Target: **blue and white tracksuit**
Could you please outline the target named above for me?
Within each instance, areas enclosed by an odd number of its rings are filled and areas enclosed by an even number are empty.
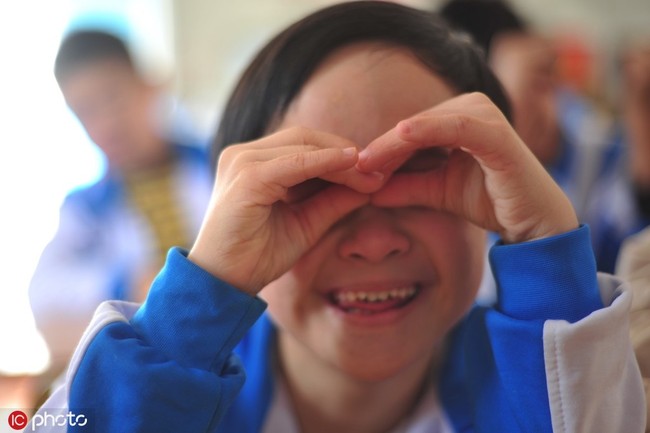
[[[587,226],[552,238],[512,245],[495,245],[489,256],[498,287],[498,303],[492,308],[475,306],[451,334],[448,354],[436,388],[432,390],[442,409],[435,428],[405,429],[399,432],[478,432],[635,433],[644,431],[646,414],[642,381],[628,337],[628,311],[632,298],[622,283],[611,275],[597,274]],[[84,335],[67,373],[67,381],[39,411],[71,411],[92,413],[94,433],[107,432],[267,433],[277,408],[278,388],[272,362],[275,328],[264,312],[265,303],[223,283],[188,260],[181,249],[173,249],[143,306],[121,302],[104,303]],[[72,426],[67,431],[92,431]],[[37,428],[39,432],[64,430]]]
[[[96,308],[104,300],[129,300],[128,283],[136,278],[137,273],[154,265],[160,267],[155,238],[148,222],[129,200],[123,180],[110,170],[95,184],[75,190],[67,196],[60,209],[59,225],[55,234],[42,253],[32,278],[29,290],[30,301],[36,324],[49,346],[54,363],[66,365],[83,331],[88,325]],[[214,180],[207,153],[203,148],[187,145],[172,145],[176,162],[173,174],[173,186],[179,209],[188,225],[190,236],[196,236],[210,197]]]

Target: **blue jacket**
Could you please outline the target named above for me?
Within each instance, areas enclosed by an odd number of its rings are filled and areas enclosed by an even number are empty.
[[[513,245],[495,245],[490,257],[499,291],[499,300],[495,308],[474,307],[451,335],[448,356],[440,378],[439,394],[447,416],[456,432],[643,432],[645,425],[645,407],[641,377],[627,338],[626,320],[630,299],[612,276],[597,276],[587,226],[553,238]],[[264,312],[265,303],[218,280],[188,260],[182,250],[174,249],[144,304],[136,311],[137,306],[118,304],[101,307],[85,335],[68,372],[68,383],[57,395],[66,397],[68,410],[92,415],[94,432],[180,432],[259,433],[263,427],[275,385],[270,362],[276,329]],[[68,427],[68,431],[89,431],[76,427]]]

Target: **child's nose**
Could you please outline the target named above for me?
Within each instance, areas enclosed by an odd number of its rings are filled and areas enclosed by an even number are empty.
[[[373,210],[367,212],[363,212],[350,222],[350,228],[345,234],[339,245],[339,253],[342,258],[349,260],[375,262],[380,262],[389,258],[399,256],[409,251],[411,243],[407,234],[398,227],[389,211]]]

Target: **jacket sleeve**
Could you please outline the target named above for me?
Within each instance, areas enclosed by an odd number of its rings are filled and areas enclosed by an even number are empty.
[[[643,432],[645,427],[645,407],[642,381],[628,335],[628,318],[631,296],[622,283],[609,275],[597,274],[587,226],[552,238],[513,245],[498,244],[491,250],[490,259],[498,291],[498,302],[493,308],[476,307],[458,330],[451,346],[451,354],[441,386],[446,408],[457,431],[495,432],[553,432],[557,433],[584,432]]]
[[[135,304],[120,302],[103,303],[82,339],[68,371],[66,389],[60,392],[68,396],[68,411],[75,414],[87,414],[94,432],[211,432],[243,385],[245,375],[238,359],[231,353],[234,347],[266,308],[264,302],[224,284],[188,260],[179,248],[170,251],[165,267],[154,283],[146,301],[134,314]],[[89,431],[68,425],[68,432]]]

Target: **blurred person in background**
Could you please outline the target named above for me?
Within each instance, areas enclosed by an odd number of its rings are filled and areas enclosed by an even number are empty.
[[[650,218],[650,42],[626,47],[622,59],[622,107],[624,127],[630,144],[629,156],[624,165],[626,176],[621,176],[614,182],[609,183],[603,195],[603,199],[617,199],[626,203],[633,209],[625,215],[613,207],[603,218],[609,228],[620,236],[631,230],[637,230],[622,240],[616,264],[616,273],[629,281],[634,295],[632,306],[630,330],[631,339],[646,387],[646,402],[650,404],[650,230],[649,222]],[[650,431],[650,426],[645,431]]]
[[[615,139],[611,119],[586,97],[568,86],[564,86],[558,76],[556,65],[558,53],[552,39],[533,30],[507,2],[496,0],[451,0],[440,7],[440,12],[451,24],[470,35],[483,49],[491,67],[502,83],[511,101],[513,108],[513,123],[518,133],[556,181],[570,198],[581,220],[591,225],[595,251],[598,261],[599,270],[612,272],[614,263],[598,250],[600,234],[595,229],[593,222],[602,210],[596,207],[593,200],[595,185],[613,171],[621,154],[621,142]]]
[[[146,297],[148,287],[164,261],[167,250],[173,246],[190,246],[197,232],[210,195],[213,177],[205,149],[197,142],[180,142],[189,135],[173,134],[161,114],[162,89],[148,80],[137,67],[126,40],[104,30],[78,29],[68,33],[61,42],[54,65],[55,77],[67,104],[106,159],[106,172],[95,184],[72,191],[62,203],[58,230],[43,252],[31,281],[29,296],[35,320],[50,349],[53,363],[53,374],[65,365],[95,309],[104,299],[119,299],[140,302]]]
[[[623,108],[625,128],[629,137],[631,172],[636,200],[640,212],[646,219],[650,219],[650,42],[646,42],[637,46],[632,46],[625,51],[622,61],[622,66],[624,89]]]
[[[646,395],[646,405],[650,407],[650,227],[638,233],[630,236],[623,241],[616,267],[616,274],[629,281],[633,296],[630,317],[630,337],[641,372],[643,376]],[[650,432],[650,422],[645,430]]]
[[[637,234],[650,224],[650,41],[636,41],[625,45],[622,49],[618,64],[620,75],[619,113],[619,139],[625,146],[625,157],[620,160],[615,171],[598,185],[598,195],[594,197],[594,209],[599,210],[597,219],[592,223],[600,234],[598,249],[605,254],[608,261],[617,264],[617,268],[629,259],[621,257],[624,253],[621,249],[627,238],[638,235],[638,239],[644,239],[647,235]]]

